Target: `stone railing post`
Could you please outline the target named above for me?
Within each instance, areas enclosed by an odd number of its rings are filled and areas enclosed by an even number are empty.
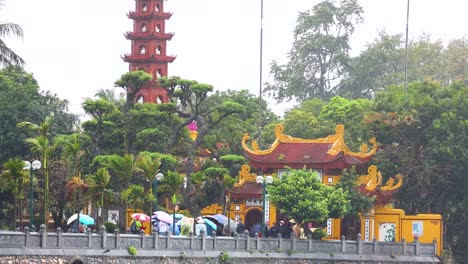
[[[158,249],[159,239],[159,234],[157,230],[157,229],[154,228],[152,231],[154,245],[154,249]]]
[[[189,233],[190,241],[189,249],[193,249],[194,247],[194,246],[195,242],[194,244],[195,238],[194,234],[191,230]]]
[[[256,250],[260,250],[261,249],[260,244],[260,237],[259,233],[255,233],[256,246]]]
[[[101,224],[100,231],[102,238],[102,245],[101,245],[103,249],[106,249],[107,247],[107,233],[106,228],[103,224],[102,226]]]
[[[313,241],[312,237],[313,236],[309,237],[308,242],[308,251],[311,252],[313,251]]]
[[[378,248],[378,242],[375,237],[373,240],[373,253],[376,254],[377,254],[379,249]]]
[[[282,235],[281,233],[278,233],[278,249],[281,250],[282,250],[283,244],[282,246],[283,242]]]
[[[405,238],[403,238],[401,239],[402,247],[402,254],[405,255],[407,251],[407,244]]]
[[[292,232],[291,235],[291,250],[294,251],[296,250],[297,244],[297,237],[295,232]]]
[[[59,226],[56,230],[57,238],[57,246],[58,248],[62,248],[63,246],[63,236],[62,231],[60,227]]]
[[[30,230],[28,226],[27,225],[24,229],[25,234],[25,238],[24,245],[26,247],[28,247],[30,243]]]
[[[172,238],[172,234],[171,232],[173,231],[169,231],[167,234],[166,239],[166,249],[170,249],[172,246],[171,240]]]
[[[344,253],[346,252],[346,240],[344,235],[342,236],[341,237],[341,252]]]
[[[217,243],[217,238],[215,230],[214,232],[213,230],[211,235],[213,239],[212,242],[213,240],[213,248],[215,251]]]
[[[244,236],[246,236],[246,246],[245,250],[248,251],[250,250],[250,242],[251,244],[250,240],[251,240],[248,230],[245,230],[244,232]]]
[[[86,234],[88,237],[88,248],[92,248],[92,232],[91,228],[89,228],[86,230]]]
[[[239,248],[239,234],[237,233],[236,232],[234,236],[235,240],[235,250],[238,250]]]
[[[420,245],[419,238],[416,234],[414,237],[415,247],[415,254],[416,256],[420,256]]]
[[[118,249],[119,249],[120,245],[120,234],[118,229],[116,229],[114,230],[115,240],[115,248]]]
[[[360,255],[362,254],[363,250],[363,242],[361,238],[362,238],[361,234],[359,233],[357,236],[357,254]]]
[[[40,227],[41,244],[41,248],[46,248],[47,246],[47,232],[45,224],[42,224]]]
[[[141,238],[141,248],[144,249],[145,249],[146,245],[146,239],[145,239],[146,237],[144,231],[145,230],[140,230],[140,233],[139,234]]]
[[[438,250],[437,245],[437,240],[435,239],[434,238],[433,243],[434,251],[433,252],[435,257],[437,254],[437,248]]]
[[[205,251],[206,249],[206,235],[204,230],[200,230],[201,240],[202,250]]]

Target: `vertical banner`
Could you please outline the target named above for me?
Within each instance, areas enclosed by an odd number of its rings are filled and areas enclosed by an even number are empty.
[[[270,215],[269,208],[270,210],[269,197],[268,199],[269,195],[267,194],[265,194],[265,206],[264,217],[265,221],[268,221],[269,223],[270,217],[269,219]]]
[[[370,241],[370,220],[371,219],[367,218],[365,220],[365,236],[364,241]]]
[[[332,218],[328,218],[327,221],[327,236],[331,236],[332,234]]]

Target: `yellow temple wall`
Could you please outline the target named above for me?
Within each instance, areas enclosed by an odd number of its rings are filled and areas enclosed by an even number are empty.
[[[378,241],[385,241],[386,232],[382,232],[385,225],[395,225],[395,241],[400,242],[404,238],[406,242],[414,242],[414,235],[419,235],[419,241],[422,243],[431,243],[435,240],[437,243],[437,254],[440,255],[442,248],[442,217],[438,214],[429,214],[407,215],[406,216],[404,210],[385,207],[377,207],[371,215],[361,217],[361,228],[364,240],[366,230],[365,226],[366,218],[370,220],[370,228],[369,239],[371,242],[374,238]]]

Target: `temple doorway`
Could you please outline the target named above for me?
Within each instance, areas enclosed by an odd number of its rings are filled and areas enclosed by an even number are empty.
[[[250,231],[253,224],[257,223],[261,224],[262,220],[262,214],[261,210],[254,208],[255,209],[251,209],[246,213],[244,221],[245,228]]]

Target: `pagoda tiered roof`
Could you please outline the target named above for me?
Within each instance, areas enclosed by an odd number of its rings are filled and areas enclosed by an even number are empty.
[[[132,11],[127,14],[127,16],[131,19],[169,19],[172,15],[172,13],[165,12],[147,11],[142,11],[134,12],[136,11]]]
[[[252,142],[252,148],[247,147],[247,141],[251,139],[248,134],[245,134],[242,140],[242,144],[245,155],[252,167],[265,171],[269,169],[279,169],[287,167],[297,169],[304,168],[324,168],[341,169],[348,168],[354,165],[366,165],[376,152],[378,147],[375,138],[371,139],[372,148],[369,152],[367,144],[362,144],[360,152],[353,152],[345,145],[344,136],[345,129],[343,125],[336,125],[335,133],[324,138],[312,139],[306,139],[296,138],[283,134],[284,127],[280,124],[275,127],[276,139],[269,149],[263,150],[259,150],[256,140]]]
[[[151,40],[171,40],[175,33],[150,32],[128,32],[124,34],[126,38],[132,40],[146,39]]]
[[[122,58],[125,62],[142,63],[146,62],[165,63],[171,63],[175,60],[175,56],[160,55],[152,54],[127,54],[122,57]]]

